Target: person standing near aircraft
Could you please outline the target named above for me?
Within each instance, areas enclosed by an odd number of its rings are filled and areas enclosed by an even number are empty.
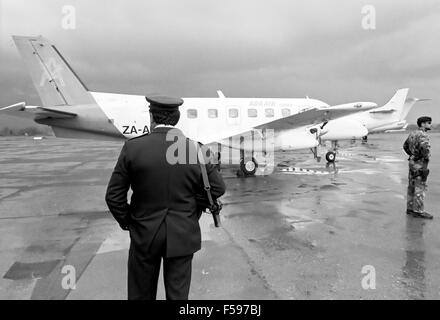
[[[128,300],[155,300],[161,261],[163,259],[163,271],[166,296],[167,300],[187,300],[189,294],[193,254],[201,248],[201,233],[198,221],[199,213],[197,208],[196,195],[204,191],[200,164],[186,160],[197,153],[195,142],[186,138],[182,132],[174,127],[180,119],[179,106],[183,103],[183,99],[159,96],[145,97],[150,104],[151,133],[134,138],[125,142],[109,182],[106,194],[106,202],[112,214],[123,230],[129,230],[131,239],[128,262]],[[212,196],[215,200],[225,193],[225,186],[222,178],[213,164],[206,165]],[[173,149],[175,141],[169,139],[170,135],[184,142],[185,149]],[[175,154],[177,152],[177,159],[184,159],[183,163],[170,161],[170,154]],[[130,204],[127,203],[127,192],[131,186],[133,193]]]
[[[404,143],[403,147],[405,151],[409,156],[409,166],[407,202],[407,208],[406,213],[418,218],[433,219],[432,215],[424,211],[424,203],[427,178],[429,174],[428,164],[430,156],[430,145],[429,138],[427,131],[431,130],[431,117],[424,116],[417,119],[418,130],[411,132],[410,134]]]

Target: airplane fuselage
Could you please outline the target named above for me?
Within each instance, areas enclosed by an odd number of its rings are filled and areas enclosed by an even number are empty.
[[[176,127],[182,130],[189,137],[200,142],[211,142],[250,130],[256,126],[313,108],[329,107],[327,103],[314,99],[277,99],[255,98],[183,98],[184,104],[179,108],[181,114],[179,122]],[[148,103],[144,96],[91,92],[100,107],[113,124],[125,138],[132,138],[149,132],[150,120]]]
[[[176,127],[182,130],[184,134],[194,140],[204,143],[219,142],[229,137],[253,130],[257,126],[314,108],[329,108],[328,103],[315,99],[243,98],[183,98],[184,104],[180,107],[181,117]],[[124,138],[132,138],[150,132],[150,118],[148,104],[144,96],[106,93],[90,92],[109,120]],[[311,133],[309,129],[314,126],[318,127],[323,124],[318,119],[315,123],[280,132],[274,132],[274,143],[273,150],[296,150],[316,147],[319,143],[316,134]],[[338,140],[359,138],[369,133],[361,123],[354,121],[349,117],[344,117],[344,123],[330,121],[328,127],[331,133],[331,137]],[[376,107],[376,103],[366,102],[356,102],[340,105],[341,109],[355,107],[360,109]],[[254,145],[251,150],[259,151]],[[244,150],[249,148],[245,145]]]

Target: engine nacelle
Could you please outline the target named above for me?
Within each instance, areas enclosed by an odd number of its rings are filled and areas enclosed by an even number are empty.
[[[344,140],[359,139],[367,135],[368,135],[368,131],[365,126],[358,121],[349,119],[336,119],[328,122],[324,128],[322,132],[321,139],[326,140]]]
[[[275,139],[275,143],[276,149],[281,150],[296,150],[312,148],[318,146],[319,142],[318,141],[316,132],[311,132],[310,128],[302,127],[296,129],[286,130],[281,132],[276,135]]]
[[[383,132],[389,130],[400,130],[404,129],[408,125],[405,119],[401,121],[398,121],[394,123],[378,127],[375,128],[370,131],[372,132]]]

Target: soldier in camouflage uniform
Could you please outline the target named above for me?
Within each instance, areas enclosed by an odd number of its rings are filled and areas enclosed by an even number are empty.
[[[403,147],[405,151],[409,156],[409,173],[408,178],[409,180],[407,198],[407,209],[406,213],[418,218],[433,219],[432,215],[424,211],[424,202],[427,178],[429,171],[427,168],[430,156],[430,147],[429,138],[427,131],[431,130],[431,118],[426,116],[417,119],[418,130],[411,132],[410,134],[404,143]]]

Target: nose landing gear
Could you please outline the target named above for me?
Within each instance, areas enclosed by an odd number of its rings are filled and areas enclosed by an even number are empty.
[[[328,151],[325,156],[328,163],[334,163],[336,158],[336,153],[333,151]]]

